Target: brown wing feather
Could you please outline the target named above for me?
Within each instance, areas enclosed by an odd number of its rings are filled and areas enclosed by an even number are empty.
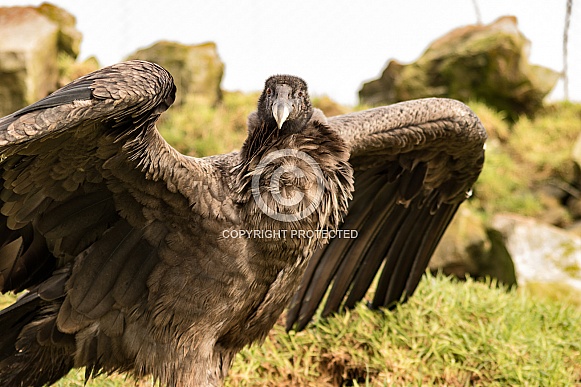
[[[125,334],[127,326],[151,311],[146,308],[156,306],[155,300],[168,284],[180,287],[179,279],[164,278],[180,260],[189,258],[182,250],[191,243],[175,243],[198,231],[192,217],[209,219],[204,227],[214,228],[227,218],[232,225],[236,214],[226,192],[227,186],[216,166],[233,158],[195,159],[180,155],[164,141],[154,127],[156,119],[173,102],[175,90],[171,76],[163,68],[148,62],[132,61],[108,67],[83,77],[40,101],[0,120],[0,178],[2,182],[0,228],[0,291],[31,289],[30,293],[6,311],[0,312],[0,327],[8,327],[21,310],[27,317],[9,328],[21,334],[0,338],[0,348],[27,348],[20,357],[7,360],[13,353],[1,352],[0,363],[26,372],[0,373],[0,384],[14,384],[53,381],[73,363],[87,365],[90,373],[132,366],[129,359],[112,338]],[[190,295],[167,305],[197,308],[205,301]],[[45,376],[32,375],[30,364],[42,375],[41,369],[51,369],[56,358],[68,366]],[[136,352],[145,344],[143,338],[133,337],[127,347]],[[161,309],[151,324],[169,324]],[[76,351],[72,336],[85,328],[93,333],[76,337]],[[60,337],[63,344],[56,349],[47,343]],[[188,252],[194,262],[202,256]],[[206,279],[209,287],[213,280]]]
[[[365,296],[379,270],[383,267],[372,304],[373,307],[389,306],[413,293],[438,242],[461,202],[465,200],[483,165],[486,134],[479,120],[469,108],[457,101],[445,99],[423,99],[330,118],[328,123],[340,132],[351,148],[350,161],[355,171],[355,190],[343,228],[359,232],[356,239],[336,239],[316,253],[309,266],[287,316],[287,328],[303,329],[311,319],[326,294],[328,296],[323,312],[324,316],[337,311],[343,306],[351,307]]]

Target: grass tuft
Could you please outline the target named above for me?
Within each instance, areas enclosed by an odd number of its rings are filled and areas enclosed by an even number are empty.
[[[540,297],[526,290],[505,290],[494,282],[457,281],[447,277],[426,275],[412,298],[392,311],[374,312],[362,304],[353,309],[327,319],[319,319],[304,331],[286,333],[281,323],[276,325],[263,344],[244,349],[237,357],[226,382],[226,386],[301,386],[306,385],[329,386],[406,386],[411,385],[488,386],[527,385],[559,386],[581,384],[581,309],[550,298]],[[137,382],[123,375],[110,375],[91,379],[87,387],[152,386],[149,381]],[[69,376],[58,383],[59,387],[80,386],[84,384],[84,370],[73,370]]]
[[[230,376],[229,385],[251,386],[258,385],[445,385],[454,386],[475,385],[479,386],[532,385],[569,385],[581,382],[581,313],[579,309],[546,299],[538,299],[523,291],[506,291],[493,282],[481,283],[469,279],[464,284],[442,276],[428,276],[421,283],[416,293],[407,304],[398,306],[394,311],[375,312],[360,304],[355,310],[320,321],[303,332],[286,334],[280,325],[275,327],[262,346],[254,346],[241,352],[237,358]]]

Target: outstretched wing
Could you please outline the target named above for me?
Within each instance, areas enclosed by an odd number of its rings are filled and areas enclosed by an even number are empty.
[[[138,315],[137,301],[152,297],[166,274],[160,267],[175,267],[192,247],[184,241],[186,235],[204,235],[200,230],[224,219],[233,223],[235,216],[215,160],[189,158],[178,153],[161,138],[154,125],[159,116],[174,101],[175,89],[171,75],[158,65],[141,61],[130,61],[102,69],[77,80],[42,100],[0,120],[0,171],[2,208],[0,218],[0,291],[31,289],[31,293],[10,308],[41,308],[56,300],[58,319],[50,324],[46,335],[38,334],[38,339],[53,340],[58,332],[73,333],[99,319],[101,330],[114,337],[123,328],[125,317]],[[93,356],[89,348],[76,356]],[[0,338],[0,349],[5,340],[15,340],[14,336]],[[81,364],[91,364],[91,359],[76,359]]]
[[[466,106],[458,101],[446,99],[422,99],[331,118],[328,123],[340,132],[351,148],[350,160],[355,172],[355,190],[348,214],[342,226],[346,233],[340,234],[312,257],[301,285],[291,304],[287,319],[287,328],[303,329],[310,320],[328,291],[328,296],[323,312],[323,317],[338,310],[342,306],[351,307],[365,296],[379,270],[381,270],[372,303],[372,307],[389,306],[414,292],[436,246],[458,207],[467,197],[482,168],[484,157],[485,131],[475,114]]]

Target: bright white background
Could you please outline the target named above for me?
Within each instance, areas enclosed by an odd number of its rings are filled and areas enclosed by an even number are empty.
[[[356,104],[358,91],[363,81],[378,77],[390,58],[406,63],[417,59],[430,42],[456,27],[477,22],[473,0],[414,0],[400,1],[378,0],[294,0],[290,1],[262,0],[174,0],[100,0],[96,1],[54,0],[53,3],[66,9],[77,17],[77,27],[84,35],[80,59],[95,55],[103,66],[123,60],[129,53],[160,40],[170,40],[190,44],[212,41],[217,43],[219,55],[226,65],[223,89],[248,91],[261,89],[265,78],[276,73],[290,73],[303,77],[309,84],[312,95],[326,94],[344,104]],[[489,23],[504,15],[517,15],[520,29],[532,43],[530,61],[559,71],[563,69],[562,48],[566,0],[477,0],[483,23]],[[578,3],[573,5],[569,44],[569,93],[572,100],[581,101],[581,11]],[[0,6],[37,5],[42,1],[0,0]],[[552,94],[551,99],[563,99],[563,85],[561,81]]]

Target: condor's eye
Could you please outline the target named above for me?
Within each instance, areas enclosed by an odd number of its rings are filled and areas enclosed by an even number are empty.
[[[269,88],[266,89],[266,94],[269,95],[272,93],[272,90]]]
[[[301,91],[300,90],[297,94],[297,95],[299,98],[303,97],[303,92]]]

